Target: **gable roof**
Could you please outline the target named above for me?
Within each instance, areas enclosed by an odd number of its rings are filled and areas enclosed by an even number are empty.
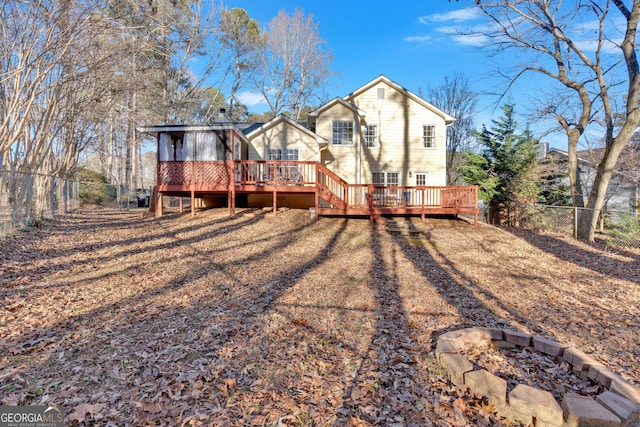
[[[337,97],[324,104],[308,114],[310,116],[316,117],[319,113],[337,104],[340,104],[353,111],[361,117],[365,117],[366,113],[354,105],[339,97]]]
[[[245,133],[247,138],[251,139],[255,137],[259,134],[268,130],[281,123],[285,123],[290,125],[309,136],[315,139],[318,144],[324,144],[328,143],[327,139],[320,136],[286,116],[282,114],[269,121],[259,126],[260,127],[251,128],[249,132]]]
[[[640,146],[628,145],[621,153],[618,159],[617,166],[612,174],[636,182],[640,184],[640,171],[637,166],[640,159]],[[577,151],[578,162],[587,168],[596,169],[601,161],[604,154],[604,149],[600,148],[595,148],[591,149]],[[559,157],[564,159],[568,158],[568,152],[555,148],[551,148],[548,153],[550,156]]]
[[[378,83],[383,82],[397,91],[403,94],[411,99],[444,119],[446,125],[452,124],[456,119],[410,91],[382,74],[371,81],[345,96],[344,98],[347,102],[378,84]]]

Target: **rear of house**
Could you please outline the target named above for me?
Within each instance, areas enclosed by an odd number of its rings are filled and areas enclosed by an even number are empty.
[[[425,213],[425,208],[434,213],[460,213],[463,206],[472,212],[477,212],[477,188],[446,188],[446,127],[454,122],[453,118],[384,76],[380,76],[343,98],[336,98],[309,114],[308,124],[300,124],[283,115],[263,124],[232,123],[221,113],[211,126],[166,125],[139,129],[156,137],[158,145],[158,176],[157,197],[168,195],[191,197],[193,210],[195,198],[227,204],[233,213],[236,203],[246,205],[288,206],[300,208],[314,207],[326,214],[367,215]]]

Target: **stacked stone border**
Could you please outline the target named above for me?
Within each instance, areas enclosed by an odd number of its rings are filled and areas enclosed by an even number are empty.
[[[582,426],[608,427],[627,425],[640,417],[640,387],[633,385],[584,352],[570,345],[561,343],[543,337],[505,329],[474,327],[445,333],[439,337],[436,346],[436,357],[452,383],[461,390],[469,389],[476,398],[487,397],[497,410],[497,414],[512,422],[526,425],[567,427]],[[584,380],[600,384],[605,391],[594,397],[584,396],[569,392],[563,396],[561,403],[557,402],[552,394],[520,383],[507,394],[507,382],[484,369],[475,370],[472,364],[461,352],[470,348],[490,345],[501,348],[530,347],[559,361],[566,361],[574,372]]]

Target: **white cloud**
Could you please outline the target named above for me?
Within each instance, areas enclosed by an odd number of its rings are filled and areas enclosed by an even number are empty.
[[[593,53],[597,50],[598,44],[598,40],[575,40],[576,46],[584,52],[589,52]],[[623,40],[613,42],[604,40],[601,50],[603,53],[612,54],[620,54],[620,49],[616,43],[621,43]]]
[[[408,36],[402,39],[406,42],[416,42],[420,43],[432,41],[432,37],[428,35],[423,35],[419,36]]]
[[[435,14],[423,16],[419,18],[419,22],[423,24],[427,24],[433,22],[463,22],[476,19],[479,16],[479,12],[477,8],[466,8],[462,9],[456,10],[442,14]]]
[[[475,34],[476,35],[451,34],[450,36],[454,42],[460,45],[468,46],[479,47],[487,46],[489,42],[488,36]]]
[[[265,104],[266,102],[264,98],[260,93],[254,92],[242,92],[238,94],[238,100],[243,104],[249,107],[257,105]]]

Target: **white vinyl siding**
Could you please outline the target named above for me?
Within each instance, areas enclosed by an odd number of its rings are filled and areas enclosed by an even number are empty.
[[[418,101],[398,91],[383,81],[354,96],[344,99],[366,114],[364,118],[369,124],[377,124],[377,148],[367,148],[366,128],[356,128],[362,117],[356,117],[353,111],[341,104],[337,104],[323,111],[318,115],[315,129],[317,134],[329,139],[330,144],[325,153],[327,167],[350,183],[372,183],[372,173],[378,171],[399,171],[399,180],[411,179],[402,185],[413,185],[414,177],[409,178],[409,171],[429,171],[429,186],[444,186],[446,182],[446,163],[445,154],[446,124],[443,118]],[[357,133],[361,129],[362,135],[354,134],[355,138],[361,137],[362,148],[357,144],[346,146],[332,145],[333,122],[351,120]],[[435,148],[423,149],[423,125],[430,125],[435,127]],[[384,89],[385,97],[384,101],[378,100],[378,89]]]
[[[249,160],[269,160],[269,147],[284,149],[290,147],[297,152],[297,157],[292,160],[311,161],[316,161],[320,160],[320,147],[318,142],[315,137],[306,133],[290,124],[282,120],[281,122],[259,134],[251,138],[248,148],[247,156]],[[285,155],[290,158],[295,155],[293,150]],[[282,150],[280,158],[281,160],[285,154]]]
[[[354,137],[353,139],[354,130],[353,121],[333,121],[333,125],[332,140],[333,145],[353,145]]]

